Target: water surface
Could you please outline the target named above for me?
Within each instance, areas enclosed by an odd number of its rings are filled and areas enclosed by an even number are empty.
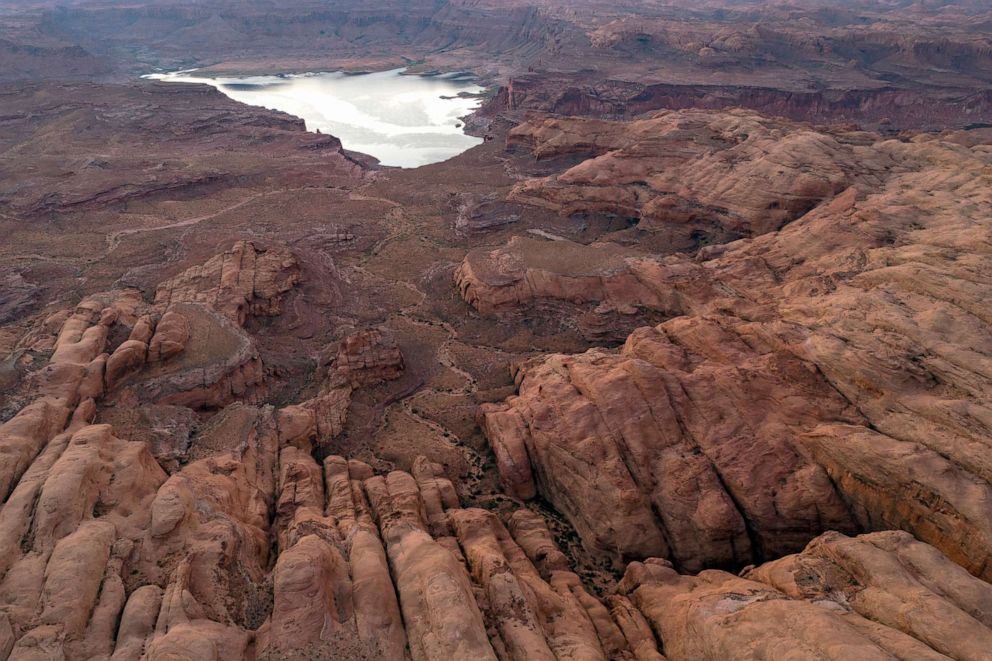
[[[351,75],[339,72],[247,77],[204,77],[192,72],[152,74],[145,78],[174,82],[209,84],[231,98],[243,103],[282,111],[304,119],[308,130],[331,134],[339,138],[346,149],[371,154],[386,166],[415,167],[446,160],[480,143],[481,139],[463,133],[461,118],[479,106],[480,98],[469,96],[479,93],[484,89],[455,74],[436,76],[402,75],[402,68],[378,73]]]

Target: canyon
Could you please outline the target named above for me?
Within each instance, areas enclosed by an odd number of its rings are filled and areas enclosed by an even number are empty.
[[[83,0],[66,4],[0,1],[0,507],[0,659],[356,659],[411,660],[986,659],[992,646],[992,321],[986,304],[992,284],[992,15],[982,2],[802,2],[466,0],[365,3]],[[487,92],[463,127],[479,144],[450,158],[414,168],[392,168],[285,113],[239,103],[211,87],[140,79],[148,71],[193,68],[218,79],[323,71],[469,74]]]

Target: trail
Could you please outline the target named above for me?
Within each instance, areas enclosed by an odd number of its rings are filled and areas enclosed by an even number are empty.
[[[107,236],[108,248],[105,256],[114,251],[125,237],[145,233],[192,226],[217,217],[252,203],[262,198],[305,190],[313,190],[315,187],[297,187],[299,188],[285,189],[256,193],[240,201],[208,214],[163,225],[152,227],[133,228],[119,231]],[[330,187],[328,190],[338,190]]]

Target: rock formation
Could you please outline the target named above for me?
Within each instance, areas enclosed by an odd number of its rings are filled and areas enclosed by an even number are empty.
[[[986,406],[989,327],[981,308],[981,273],[988,262],[986,216],[992,202],[982,184],[991,172],[984,147],[971,147],[956,133],[939,138],[877,142],[871,149],[899,164],[878,188],[850,188],[775,233],[699,251],[695,259],[675,255],[656,263],[651,288],[680,303],[681,317],[633,332],[619,352],[596,350],[577,356],[551,356],[526,362],[516,373],[519,395],[502,404],[483,406],[482,418],[508,491],[524,498],[542,494],[571,519],[589,549],[616,559],[660,554],[690,568],[772,557],[799,548],[813,531],[902,528],[937,546],[976,575],[989,579],[990,529],[990,481],[982,459],[988,435]]]
[[[508,244],[495,250],[477,249],[468,253],[455,274],[463,299],[485,315],[508,319],[518,319],[539,309],[545,314],[560,315],[559,319],[572,320],[583,335],[591,338],[621,340],[636,327],[657,318],[679,314],[681,302],[668,289],[655,287],[652,278],[660,266],[654,258],[611,243],[599,243],[588,246],[565,240],[551,242],[530,237],[514,236]]]
[[[740,577],[713,569],[692,577],[680,576],[664,562],[656,559],[629,565],[618,591],[632,601],[664,641],[668,659],[773,658],[794,655],[801,658],[812,655],[828,659],[908,659],[983,658],[990,643],[989,605],[992,594],[987,583],[975,578],[924,543],[917,542],[908,533],[891,531],[850,538],[835,532],[816,538],[801,552],[747,571]]]
[[[230,250],[209,260],[201,266],[194,267],[159,285],[155,293],[155,305],[165,308],[181,303],[202,303],[210,306],[240,326],[244,325],[249,316],[274,316],[281,312],[282,297],[300,280],[298,265],[289,250],[282,248],[258,251],[252,243],[240,241]]]
[[[983,0],[730,1],[558,0],[250,1],[0,2],[0,661],[301,659],[627,661],[766,659],[988,659],[992,648],[992,322],[987,303],[992,286],[992,14]],[[139,75],[199,66],[215,76],[400,68],[411,74],[472,76],[487,89],[478,112],[457,121],[483,142],[448,161],[414,169],[386,168],[290,115],[240,104],[204,86],[163,85]]]
[[[168,476],[142,442],[119,440],[110,424],[92,424],[101,392],[88,392],[87,365],[95,360],[122,311],[89,298],[63,324],[50,365],[36,383],[37,400],[0,429],[5,453],[0,535],[4,548],[0,577],[1,651],[12,658],[34,658],[53,653],[72,658],[242,658],[255,648],[263,658],[437,658],[468,655],[497,659],[494,646],[516,658],[530,658],[532,643],[606,659],[603,645],[617,653],[626,645],[603,605],[585,592],[575,576],[559,565],[547,584],[498,518],[485,510],[462,510],[452,484],[426,459],[417,460],[412,471],[375,475],[367,465],[332,455],[319,465],[310,453],[311,425],[299,424],[296,412],[237,404],[226,407],[195,440],[189,462]],[[393,375],[403,362],[397,351],[379,332],[363,332],[343,342],[334,363],[335,374],[355,386]],[[148,317],[139,317],[125,342],[103,364],[127,365],[129,373],[145,370],[143,346],[153,337]],[[521,511],[516,518],[528,548],[555,548],[540,520]],[[516,602],[528,602],[528,620],[520,625]],[[477,596],[470,574],[488,589]],[[162,316],[167,328],[187,328]],[[270,553],[270,536],[277,540],[275,558]],[[168,309],[181,315],[185,302]],[[226,299],[220,309],[236,310]]]
[[[876,137],[860,132],[823,132],[746,112],[661,111],[646,118],[624,123],[575,118],[536,119],[516,127],[509,133],[508,144],[527,146],[538,160],[579,153],[588,159],[559,174],[522,183],[511,194],[518,202],[547,205],[564,215],[602,213],[638,219],[638,228],[650,231],[671,231],[672,226],[711,232],[716,228],[738,236],[750,236],[776,229],[852,185],[873,187],[896,163],[870,147]]]
[[[93,399],[79,400],[81,379],[56,378],[60,373],[82,375],[120,312],[88,301],[63,323],[48,380],[39,384],[41,416],[26,412],[3,426],[4,447],[24,450],[7,465],[7,492],[0,514],[0,651],[12,658],[109,658],[114,659],[257,658],[484,659],[666,659],[717,658],[746,644],[771,653],[799,645],[840,654],[934,657],[941,653],[979,659],[990,631],[988,613],[992,590],[934,549],[902,533],[879,533],[851,539],[834,532],[811,542],[804,552],[749,570],[744,579],[715,570],[684,578],[659,558],[631,564],[616,593],[601,599],[586,590],[540,515],[522,507],[503,514],[463,506],[441,467],[420,457],[408,472],[376,473],[368,464],[334,455],[315,461],[308,431],[283,410],[239,404],[226,407],[196,439],[190,461],[168,476],[142,442],[120,440],[111,425],[90,422],[98,410]],[[20,433],[42,442],[12,444]],[[826,512],[830,498],[825,496],[815,505]],[[344,342],[345,351],[364,342]]]

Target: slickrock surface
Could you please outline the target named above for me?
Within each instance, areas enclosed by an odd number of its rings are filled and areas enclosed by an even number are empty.
[[[834,532],[815,539],[804,552],[749,570],[744,579],[716,570],[685,578],[659,558],[631,564],[615,592],[600,598],[585,588],[539,513],[517,506],[499,513],[464,507],[442,467],[420,456],[408,471],[378,472],[363,462],[329,454],[321,463],[313,456],[312,431],[286,409],[233,403],[196,436],[190,460],[169,474],[155,460],[144,442],[121,440],[111,424],[93,424],[98,407],[93,398],[81,399],[87,364],[102,349],[109,329],[130,313],[126,295],[109,308],[90,298],[64,321],[47,379],[38,383],[40,415],[30,407],[0,429],[6,449],[17,435],[35,438],[7,463],[0,531],[0,652],[12,659],[300,659],[601,659],[638,660],[743,658],[799,650],[832,658],[885,658],[884,651],[902,658],[981,658],[991,637],[992,588],[906,533],[878,533],[853,539]],[[366,333],[343,344],[345,351],[382,335]],[[147,336],[139,320],[130,334]]]
[[[0,660],[136,660],[631,661],[767,659],[989,659],[992,648],[992,335],[988,302],[992,290],[992,14],[983,0],[849,1],[429,0],[73,2],[0,1]],[[488,89],[481,109],[464,123],[483,143],[447,161],[415,169],[384,168],[286,114],[238,104],[212,89],[140,80],[149,71],[202,67],[209,76],[399,68],[412,73],[471,75]]]
[[[824,470],[795,449],[794,437],[825,419],[854,423],[860,419],[853,408],[792,356],[780,351],[754,352],[748,344],[760,340],[700,319],[634,332],[619,356],[605,352],[547,359],[522,368],[519,395],[503,405],[484,405],[483,420],[508,490],[521,496],[544,495],[570,519],[589,548],[620,561],[651,556],[671,557],[682,566],[695,571],[705,566],[737,566],[795,550],[822,529],[853,531],[856,524]]]
[[[658,261],[651,287],[680,302],[682,317],[633,332],[620,350],[533,359],[516,372],[519,395],[483,408],[482,418],[508,490],[525,499],[540,493],[570,518],[589,549],[616,559],[662,555],[687,568],[773,557],[798,548],[817,530],[905,529],[936,546],[979,577],[992,578],[992,491],[988,466],[991,321],[982,306],[988,287],[992,167],[987,147],[957,133],[908,141],[875,141],[868,157],[898,163],[879,187],[853,186],[777,232],[699,251],[695,259],[674,255]]]
[[[871,659],[981,659],[987,656],[992,639],[989,616],[992,594],[989,584],[972,576],[928,545],[918,542],[906,533],[891,531],[851,537],[831,532],[815,539],[800,553],[771,562],[737,576],[713,569],[692,577],[680,576],[661,559],[630,564],[618,591],[632,601],[664,641],[668,659],[772,658]]]
[[[636,327],[680,312],[680,301],[666,288],[653,286],[652,276],[659,267],[655,259],[612,243],[581,244],[566,240],[550,241],[517,235],[506,246],[492,250],[480,248],[469,252],[456,271],[455,276],[463,299],[485,315],[508,319],[519,319],[540,309],[540,313],[572,321],[583,336],[620,341]]]
[[[409,472],[378,474],[361,462],[330,455],[320,464],[313,457],[314,424],[299,421],[306,408],[230,404],[195,437],[188,461],[166,473],[143,442],[120,440],[111,424],[94,424],[102,379],[91,386],[87,368],[103,350],[109,330],[134,311],[136,300],[127,294],[110,299],[118,306],[102,307],[99,297],[85,300],[63,323],[49,367],[37,378],[37,400],[0,428],[3,445],[3,505],[0,511],[0,652],[16,659],[49,658],[177,659],[232,658],[528,659],[544,650],[544,658],[631,658],[626,640],[602,603],[583,589],[540,517],[521,509],[510,519],[521,546],[495,513],[461,508],[455,489],[438,466],[420,457]],[[335,359],[335,373],[356,385],[394,376],[403,362],[395,346],[378,331],[364,331],[343,342]],[[152,338],[151,322],[140,316],[114,356]],[[140,374],[145,364],[134,358],[128,370]],[[190,303],[177,303],[169,310],[179,315]],[[195,324],[187,348],[198,342]],[[187,347],[166,360],[181,360]]]
[[[509,319],[544,307],[553,315],[571,317],[582,336],[622,341],[634,328],[682,314],[688,309],[680,290],[667,284],[680,266],[614,242],[635,243],[664,254],[771,232],[852,187],[874,191],[895,176],[930,166],[897,154],[875,134],[814,128],[747,112],[663,111],[643,120],[620,122],[574,118],[534,119],[514,128],[508,136],[508,146],[524,145],[536,159],[580,158],[579,163],[557,174],[527,180],[514,186],[509,199],[548,209],[575,220],[599,216],[626,219],[635,225],[609,241],[580,245],[564,239],[551,244],[536,238],[516,236],[504,247],[470,251],[455,274],[464,299],[482,313]]]
[[[511,194],[516,201],[547,205],[562,214],[605,213],[639,220],[638,229],[672,232],[671,227],[685,226],[684,232],[724,230],[728,235],[751,236],[778,228],[854,184],[872,188],[899,162],[871,148],[876,136],[856,131],[827,133],[748,112],[663,111],[629,123],[577,118],[534,119],[512,129],[507,144],[526,146],[538,160],[578,153],[588,159],[552,177],[523,182]]]

